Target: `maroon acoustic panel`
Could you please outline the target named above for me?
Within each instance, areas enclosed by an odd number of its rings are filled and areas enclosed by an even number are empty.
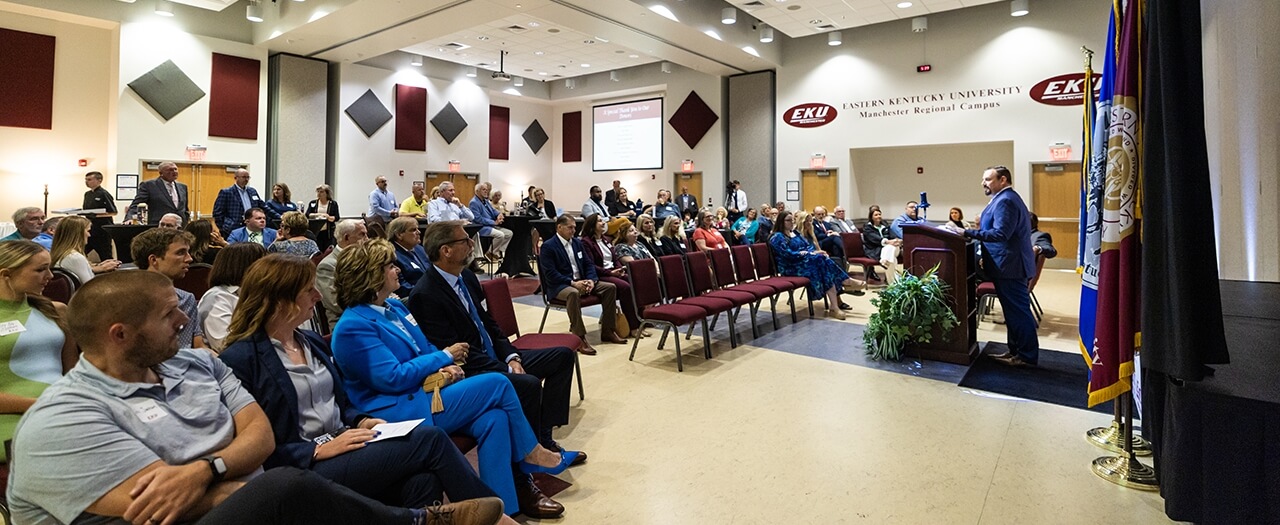
[[[494,105],[490,105],[489,132],[489,158],[495,160],[509,160],[510,112],[510,108]]]
[[[701,98],[697,93],[691,91],[687,97],[668,122],[678,133],[690,148],[695,148],[707,132],[719,118],[715,113]]]
[[[42,129],[52,129],[55,46],[55,37],[0,28],[0,126]]]
[[[563,114],[562,121],[562,162],[580,162],[582,158],[582,111]]]
[[[426,151],[427,99],[427,92],[425,88],[398,84],[395,87],[395,150]]]
[[[208,134],[212,136],[257,140],[261,64],[259,60],[213,53],[210,87]]]

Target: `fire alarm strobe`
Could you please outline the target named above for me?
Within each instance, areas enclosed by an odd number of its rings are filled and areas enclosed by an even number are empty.
[[[917,66],[916,70],[919,74],[920,73],[930,72],[932,69],[931,65],[927,64],[923,64],[925,65],[921,65]]]

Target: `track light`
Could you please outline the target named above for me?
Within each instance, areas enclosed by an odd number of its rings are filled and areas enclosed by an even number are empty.
[[[172,3],[168,0],[157,0],[154,10],[155,14],[167,17],[172,17],[174,16]]]
[[[477,68],[475,67],[468,67],[466,70],[466,76],[470,78],[474,78],[477,77]]]
[[[925,32],[928,28],[928,22],[927,17],[921,16],[912,19],[912,32],[918,33]]]
[[[571,89],[575,89],[576,87],[576,80],[571,78],[570,79],[566,79],[565,84],[566,88]]]
[[[610,71],[610,80],[614,82],[617,82],[621,80],[619,71],[613,70],[615,71]]]
[[[413,54],[410,63],[412,66],[419,67],[423,66],[423,58],[421,55]]]
[[[664,73],[671,73],[672,71],[671,63],[667,62],[662,62],[661,65],[661,71]]]
[[[759,41],[763,43],[771,43],[774,39],[774,31],[772,27],[765,26],[761,28]]]
[[[263,21],[263,10],[258,0],[250,0],[246,10],[246,18],[252,22],[259,23]]]
[[[1011,5],[1011,16],[1017,17],[1026,16],[1029,12],[1029,0],[1012,0]]]
[[[722,10],[722,23],[726,25],[733,25],[736,21],[736,9],[731,7],[727,7]]]
[[[828,46],[838,46],[842,44],[842,37],[840,31],[833,31],[828,34]]]

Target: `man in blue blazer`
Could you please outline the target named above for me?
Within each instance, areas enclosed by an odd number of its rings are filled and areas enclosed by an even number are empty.
[[[618,337],[614,330],[616,315],[616,289],[611,283],[599,282],[592,259],[585,254],[581,241],[574,236],[576,223],[570,215],[561,215],[556,220],[556,235],[543,242],[539,256],[539,268],[542,272],[543,293],[565,302],[570,322],[570,332],[583,339],[583,347],[578,350],[586,355],[593,355],[597,352],[587,343],[585,326],[582,319],[580,300],[581,295],[593,295],[599,297],[602,308],[600,322],[602,343],[625,344],[624,340]]]
[[[1003,363],[1013,366],[1035,366],[1038,360],[1038,339],[1035,320],[1031,311],[1028,281],[1034,276],[1035,256],[1032,249],[1030,214],[1023,200],[1013,189],[1010,170],[1003,166],[995,166],[984,171],[982,184],[985,194],[993,197],[982,213],[979,229],[965,229],[964,236],[983,242],[983,266],[988,278],[993,281],[1006,320],[1009,352],[994,357]]]
[[[260,208],[269,216],[274,214],[260,197],[257,190],[247,185],[251,174],[243,168],[236,171],[234,182],[232,186],[220,190],[214,202],[213,213],[215,223],[224,239],[242,223],[244,212],[251,208]],[[279,220],[280,217],[267,217]]]
[[[243,215],[244,226],[234,230],[226,239],[228,243],[247,242],[256,242],[269,247],[275,240],[277,236],[277,230],[266,227],[266,216],[263,210],[255,207],[245,211]]]
[[[513,236],[513,231],[500,226],[505,218],[501,212],[494,208],[490,201],[491,186],[490,182],[482,182],[475,188],[475,195],[468,205],[474,217],[472,222],[484,226],[479,232],[480,236],[492,238],[492,243],[490,249],[486,256],[495,261],[499,259],[505,251]]]

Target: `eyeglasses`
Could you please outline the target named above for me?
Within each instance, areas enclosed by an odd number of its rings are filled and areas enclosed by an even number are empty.
[[[443,243],[443,245],[448,245],[463,242],[469,242],[473,241],[473,239],[469,237],[465,237],[453,240]]]

